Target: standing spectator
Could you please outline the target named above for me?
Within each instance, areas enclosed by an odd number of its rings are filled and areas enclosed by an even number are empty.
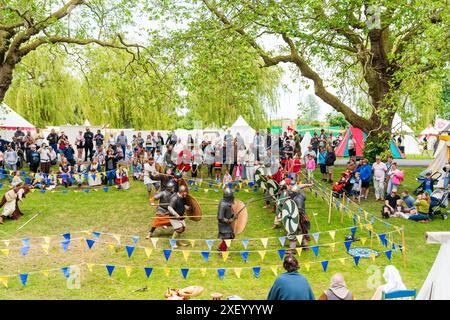
[[[298,273],[298,268],[299,268],[297,259],[293,256],[289,254],[284,258],[283,267],[287,272],[280,275],[275,281],[272,287],[269,292],[267,300],[315,300],[315,298],[311,288],[306,278],[302,275]]]
[[[64,155],[67,160],[71,166],[74,166],[76,162],[75,159],[75,151],[72,146],[71,144],[68,144],[64,150]]]
[[[244,157],[244,168],[245,178],[250,182],[254,182],[254,175],[255,171],[256,159],[255,155],[253,152],[253,146],[251,143]]]
[[[148,153],[150,153],[151,157],[154,157],[155,147],[156,140],[155,142],[154,132],[151,132],[151,134],[147,135],[145,143],[145,148]]]
[[[311,140],[312,149],[316,155],[317,155],[319,147],[319,137],[318,137],[316,132],[315,131]],[[314,158],[316,158],[315,156]]]
[[[127,154],[126,153],[126,147],[128,143],[128,141],[126,135],[125,136],[124,131],[121,131],[121,132],[117,137],[116,143],[118,147],[120,147],[122,150],[123,155]]]
[[[366,201],[367,199],[370,187],[370,183],[372,175],[372,168],[368,162],[366,158],[362,160],[362,166],[357,170],[360,172],[361,180],[361,195]]]
[[[113,133],[110,133],[109,137],[107,141],[108,147],[111,147],[114,151],[115,153],[117,150],[116,139],[114,137]]]
[[[306,163],[306,167],[308,182],[310,183],[313,181],[314,177],[315,165],[315,161],[312,155],[310,155],[308,156],[308,160]]]
[[[25,135],[23,131],[22,132],[20,127],[17,127],[16,132],[15,130],[14,136],[17,140],[17,142],[21,144],[22,149],[24,149],[25,139]]]
[[[327,175],[326,160],[327,152],[325,149],[325,147],[321,146],[323,147],[319,147],[318,162],[322,176],[322,180],[320,181],[326,182],[327,180]]]
[[[114,184],[114,179],[116,178],[116,174],[115,169],[117,164],[117,160],[112,151],[108,149],[105,159],[106,180],[108,185],[110,186]]]
[[[197,178],[199,170],[200,172],[202,168],[203,158],[203,152],[201,148],[196,144],[192,152],[193,154],[192,163],[192,167],[191,172],[192,178]]]
[[[346,285],[343,275],[341,273],[337,273],[332,277],[331,281],[331,285],[319,298],[319,300],[354,300],[354,296],[352,292],[349,291]]]
[[[349,157],[352,157],[356,156],[356,146],[357,142],[353,135],[354,134],[350,134],[348,141],[348,153]]]
[[[326,167],[326,171],[328,175],[328,181],[329,183],[333,183],[333,179],[334,179],[333,175],[334,169],[334,164],[336,160],[336,156],[332,146],[328,146],[327,148],[326,161],[325,159]]]
[[[96,146],[96,149],[100,148],[99,147],[103,146],[104,140],[104,136],[101,132],[101,130],[97,130],[97,132],[94,137],[95,142]]]
[[[255,135],[253,141],[253,145],[255,149],[255,154],[257,162],[258,161],[260,161],[262,153],[263,144],[262,143],[262,139],[258,130],[256,130]]]
[[[77,149],[77,159],[82,159],[83,152],[85,140],[84,137],[83,132],[80,130],[78,135],[77,136],[75,140],[75,145]]]
[[[145,140],[143,139],[142,134],[141,132],[138,132],[137,139],[137,143],[139,150],[139,151],[143,149],[144,147]]]
[[[93,153],[94,145],[93,146],[94,135],[90,130],[90,128],[86,128],[86,132],[84,134],[84,140],[85,156],[85,160],[84,160],[86,163],[88,156],[90,161],[92,161],[93,157]],[[89,153],[89,157],[88,155]]]
[[[404,174],[403,171],[399,170],[397,167],[397,163],[393,161],[391,168],[388,173],[389,178],[390,177],[388,185],[388,193],[392,190],[398,190],[399,185],[400,185],[404,178]]]
[[[360,204],[361,191],[362,187],[362,181],[360,177],[360,172],[356,172],[354,176],[350,180],[353,185],[351,190],[350,193],[353,197],[353,198],[357,200],[358,204]]]
[[[385,177],[387,170],[388,170],[386,165],[382,162],[381,163],[381,158],[382,157],[378,156],[376,158],[376,162],[372,165],[373,175],[373,180],[375,192],[375,195],[376,201],[382,201],[384,197],[384,185]]]
[[[163,150],[161,149],[164,144],[164,140],[163,137],[162,137],[160,132],[157,132],[156,141],[156,150],[160,150],[161,154]]]
[[[17,153],[16,151],[12,149],[11,145],[8,145],[7,149],[4,155],[5,157],[5,166],[7,170],[14,171],[14,173],[17,169],[17,163],[19,158]]]
[[[205,163],[207,166],[208,170],[208,174],[209,178],[212,178],[213,176],[213,166],[215,158],[215,153],[214,148],[211,141],[208,141],[208,143],[204,151],[204,159]]]
[[[28,153],[27,158],[29,162],[30,168],[30,172],[36,173],[38,169],[40,162],[40,155],[38,151],[36,149],[36,144],[35,146],[34,144],[30,146],[30,150]]]
[[[4,168],[4,158],[5,160],[4,155],[4,154],[0,149],[0,168],[4,169],[2,168]]]
[[[1,138],[1,135],[0,138],[0,151],[4,153],[6,150],[7,146],[9,143],[9,142]]]
[[[309,145],[303,156],[305,165],[309,158],[309,155],[312,155],[313,158],[316,158],[317,157],[317,153],[313,150],[313,146],[311,145]]]
[[[48,142],[50,147],[56,152],[57,152],[58,137],[58,134],[54,131],[56,130],[52,129],[51,130],[50,134],[46,138]]]

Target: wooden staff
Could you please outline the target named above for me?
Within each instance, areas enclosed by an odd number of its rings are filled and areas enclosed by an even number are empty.
[[[341,221],[340,219],[341,225],[344,223],[344,211],[342,207],[345,207],[345,194],[342,199],[342,205],[340,209],[341,213]]]

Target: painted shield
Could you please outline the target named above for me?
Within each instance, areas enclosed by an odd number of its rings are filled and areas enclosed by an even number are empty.
[[[284,204],[289,198],[288,192],[287,191],[283,191],[282,193],[278,195],[276,203],[276,213],[277,217],[282,217],[282,209]]]
[[[299,214],[298,209],[296,204],[293,200],[289,199],[283,204],[282,209],[282,219],[285,229],[288,233],[288,234],[292,234],[296,232],[298,228],[299,222]]]
[[[190,209],[186,211],[186,213],[190,220],[196,221],[200,221],[202,216],[202,213],[201,208],[197,200],[188,194],[186,197],[186,202]]]
[[[257,168],[255,172],[254,177],[256,185],[261,188],[261,183],[267,181],[267,177],[265,176],[264,171],[262,168]]]
[[[272,196],[275,200],[279,191],[279,186],[277,182],[271,179],[269,180],[268,180],[266,184],[267,186],[267,190],[271,196]]]
[[[233,229],[235,234],[239,234],[243,232],[245,229],[246,225],[248,221],[248,215],[246,207],[244,203],[240,200],[235,200],[233,205],[232,206],[232,212],[235,214],[236,218],[232,223],[231,225]]]

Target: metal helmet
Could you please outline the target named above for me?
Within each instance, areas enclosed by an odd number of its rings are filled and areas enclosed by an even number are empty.
[[[177,179],[181,179],[182,177],[182,176],[181,172],[178,172],[174,174],[174,177]]]
[[[229,200],[234,200],[234,195],[233,191],[229,188],[226,188],[224,191],[224,199]]]
[[[171,180],[167,183],[166,188],[169,192],[174,192],[175,190],[176,185],[175,181]]]
[[[300,190],[299,186],[296,184],[293,186],[292,185],[291,191],[294,193],[298,193]]]

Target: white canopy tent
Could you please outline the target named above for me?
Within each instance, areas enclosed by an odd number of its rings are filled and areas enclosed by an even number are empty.
[[[245,144],[245,145],[249,146],[252,143],[255,136],[256,131],[250,126],[248,124],[241,115],[238,118],[232,126],[228,129],[235,138],[238,132],[239,133],[243,139]]]
[[[34,125],[33,125],[13,110],[9,106],[4,103],[0,104],[0,134],[3,139],[7,140],[11,140],[14,135],[14,133],[18,127],[23,131],[35,131],[36,129]]]
[[[450,232],[426,232],[427,244],[440,244],[441,246],[435,261],[423,285],[416,298],[418,300],[450,300]]]
[[[300,144],[301,148],[302,155],[303,157],[308,149],[308,147],[311,143],[312,137],[309,131],[307,131],[303,136],[303,138]]]
[[[406,155],[411,154],[421,154],[420,145],[418,141],[415,137],[414,131],[409,127],[397,113],[395,113],[392,125],[392,134],[396,135],[400,134],[403,138],[403,142],[404,150]]]

